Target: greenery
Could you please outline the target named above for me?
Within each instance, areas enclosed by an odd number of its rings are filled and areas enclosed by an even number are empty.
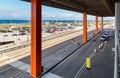
[[[30,23],[26,23],[28,24],[24,24],[24,27],[30,27]]]

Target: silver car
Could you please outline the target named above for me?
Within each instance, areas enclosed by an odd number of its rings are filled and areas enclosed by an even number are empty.
[[[107,37],[103,35],[100,37],[100,41],[107,41]]]
[[[105,33],[104,35],[108,40],[109,38],[110,37],[108,33]]]

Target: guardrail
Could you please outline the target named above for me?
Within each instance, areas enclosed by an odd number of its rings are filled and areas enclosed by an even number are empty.
[[[6,48],[1,48],[0,51],[1,57],[3,54],[3,52],[7,52],[11,50],[14,50],[20,48],[25,47],[30,45],[30,42],[25,42],[27,43],[23,43],[21,44],[15,45],[8,47],[6,45]],[[69,32],[62,34],[64,33],[62,33],[58,35],[47,38],[46,38],[43,40],[41,41],[45,41],[58,37],[69,34],[76,32],[78,31],[72,31],[74,32]]]
[[[14,50],[20,48],[25,47],[30,45],[30,42],[25,43],[21,44],[8,47],[4,48],[1,48],[0,51],[1,56],[3,53],[3,52],[7,52],[11,50]],[[42,39],[42,41],[46,41],[51,39],[59,37],[70,34],[76,32],[81,31],[79,30],[73,30],[75,31],[64,33],[63,33],[50,37],[49,37]]]
[[[73,31],[64,33],[60,33],[60,34],[54,36],[44,37],[42,40],[43,42],[48,40],[52,39],[66,35],[76,32],[81,31],[79,30],[76,31],[76,30]]]
[[[78,29],[80,30],[69,31],[71,32],[67,32],[63,33],[65,32],[55,35],[55,36],[44,37],[42,38],[42,42],[52,39],[66,35],[76,32],[80,31],[81,30],[83,29]],[[90,29],[92,28],[90,27],[89,27]]]
[[[26,43],[20,44],[8,47],[0,49],[0,53],[2,57],[3,53],[3,52],[7,52],[11,50],[14,50],[20,48],[25,47],[30,45],[30,42],[28,42]]]

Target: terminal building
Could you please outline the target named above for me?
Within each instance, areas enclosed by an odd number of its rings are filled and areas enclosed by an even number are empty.
[[[73,73],[75,73],[74,69],[77,69],[77,66],[80,66],[81,63],[77,64],[78,61],[83,61],[86,59],[79,59],[79,58],[74,61],[65,62],[68,64],[66,65],[60,66],[63,61],[68,59],[67,57],[62,60],[51,68],[47,70],[44,70],[43,62],[41,62],[45,59],[42,59],[42,48],[41,41],[42,37],[41,28],[42,30],[41,21],[41,5],[44,5],[59,8],[72,11],[78,12],[83,14],[83,29],[82,27],[83,32],[82,37],[82,41],[84,45],[81,46],[83,46],[88,43],[89,43],[91,47],[93,44],[91,43],[90,44],[88,38],[87,25],[87,14],[94,15],[96,19],[96,21],[95,32],[96,36],[100,34],[99,33],[104,31],[104,17],[106,17],[115,16],[115,46],[109,47],[106,47],[108,48],[104,51],[103,49],[103,56],[102,54],[95,58],[102,57],[99,59],[102,59],[101,61],[96,61],[94,62],[99,64],[94,65],[96,66],[95,67],[100,66],[100,64],[97,62],[104,62],[105,66],[106,65],[105,68],[104,68],[100,67],[98,71],[96,70],[92,71],[92,68],[91,68],[90,72],[89,70],[83,71],[81,72],[86,72],[83,74],[85,76],[81,76],[85,78],[86,78],[94,76],[93,78],[99,78],[99,77],[103,78],[103,76],[107,78],[120,78],[120,38],[120,26],[119,28],[120,22],[120,0],[41,0],[23,0],[21,1],[26,1],[31,3],[31,43],[31,48],[30,63],[30,70],[28,70],[30,74],[29,75],[33,77],[54,78],[68,78],[70,77],[75,78],[79,78],[80,73],[82,69],[84,69],[85,63],[82,65],[81,66],[77,72],[74,77],[72,77]],[[112,57],[111,58],[113,59],[108,59],[105,61],[106,59],[103,59],[104,58],[105,54],[106,56],[110,54],[105,52],[112,52],[111,48],[113,48],[114,53]],[[101,26],[100,26],[102,30],[100,31],[99,32],[98,21],[98,17],[101,17]],[[83,56],[79,55],[74,55],[77,56],[73,58],[75,58],[78,56],[84,57],[88,57],[88,53],[89,54],[88,52],[87,54]],[[114,67],[114,68],[110,70],[106,68],[110,66],[111,65],[115,66]],[[51,61],[48,61],[51,63],[55,57],[56,56],[51,56],[54,58],[50,59],[51,58],[47,59]],[[59,74],[61,77],[56,76],[52,77],[54,72],[56,73],[54,74]],[[71,48],[76,48],[76,46],[69,48],[67,51],[73,49]],[[100,72],[99,76],[93,73],[97,73],[99,70]],[[112,70],[113,71],[111,75],[111,73],[106,73]],[[103,71],[106,69],[108,71],[104,73]],[[109,44],[107,45],[110,46],[109,43],[105,42],[105,44]],[[89,57],[93,57],[94,55],[95,54],[89,56]],[[57,60],[61,59],[62,58],[57,58]],[[84,50],[84,51],[88,50],[88,48]],[[62,53],[58,53],[59,56]],[[111,60],[114,60],[114,62],[111,62]],[[47,74],[49,75],[47,76],[43,76]],[[95,51],[94,53],[98,52],[95,50],[94,50]],[[85,52],[81,52],[84,54],[85,54]],[[93,48],[90,48],[89,52],[90,50]],[[45,66],[47,67],[49,64]],[[21,77],[25,75],[25,74],[21,76]],[[64,50],[65,51],[60,51],[62,52],[66,51]],[[61,67],[58,69],[56,68]],[[114,37],[114,36],[112,37],[113,39]],[[88,75],[85,75],[84,74],[87,74]],[[94,41],[96,42],[95,39]],[[113,43],[114,45],[114,40]],[[70,53],[73,54],[75,53]],[[29,66],[29,65],[25,65],[28,66]],[[99,51],[98,53],[100,53]],[[57,57],[57,54],[56,55]],[[69,67],[70,66],[72,67]]]
[[[120,48],[119,41],[119,32],[120,26],[119,28],[120,22],[119,23],[120,19],[120,0],[41,0],[43,1],[37,0],[23,0],[26,1],[31,2],[31,9],[32,17],[31,15],[32,19],[31,20],[32,24],[31,28],[33,29],[31,36],[32,36],[31,41],[31,45],[32,43],[31,48],[31,75],[36,76],[40,75],[42,73],[42,69],[41,58],[40,59],[41,53],[41,49],[37,47],[41,45],[40,43],[36,43],[41,41],[38,39],[42,37],[36,33],[38,33],[40,34],[41,27],[38,27],[42,25],[36,20],[41,20],[41,12],[40,14],[41,10],[41,4],[43,5],[59,8],[67,10],[69,10],[77,12],[83,13],[83,42],[86,43],[87,41],[87,14],[95,15],[96,17],[96,33],[97,35],[99,31],[98,30],[98,17],[101,17],[102,24],[102,28],[104,31],[103,20],[104,17],[115,16],[115,24],[116,22],[115,27],[116,25],[115,32],[115,56],[114,73],[114,78],[119,78],[119,72],[120,68],[119,66],[120,62],[119,57],[120,59],[119,54],[120,53],[119,46]],[[34,41],[35,39],[36,41],[35,43]],[[36,47],[33,46],[37,45],[36,46]],[[38,36],[40,37],[35,37]]]

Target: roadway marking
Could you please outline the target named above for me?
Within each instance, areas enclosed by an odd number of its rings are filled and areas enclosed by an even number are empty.
[[[79,78],[79,77],[82,72],[84,67],[85,67],[86,63],[84,63],[80,69],[76,74],[74,77],[75,78]],[[93,56],[95,56],[95,53],[92,53],[89,57],[92,59]],[[111,36],[112,32],[112,30],[110,33]],[[105,50],[105,47],[104,48]],[[101,51],[100,50],[100,52],[101,52]]]
[[[53,69],[51,70],[53,71],[59,67],[66,61],[72,57],[73,55],[77,53],[78,52],[75,52],[67,58],[58,65]],[[85,62],[82,66],[82,68],[80,69],[80,73],[85,66]],[[99,35],[95,37],[94,38],[100,37],[99,36]],[[85,45],[81,47],[81,48],[84,47],[85,47]],[[91,40],[90,39],[90,41],[91,41]],[[92,47],[92,46],[91,45],[91,47]],[[93,56],[93,55],[92,54],[92,56]],[[79,48],[79,49],[80,49],[80,48]]]
[[[85,62],[77,73],[74,78],[78,78],[86,64]]]
[[[0,73],[2,73],[11,69],[12,68],[14,67],[7,67],[9,68],[5,68],[5,69],[0,71]]]
[[[30,73],[30,65],[20,61],[16,61],[9,64],[10,65],[20,70],[26,71],[26,72]]]
[[[64,78],[62,77],[61,77],[55,74],[51,73],[48,73],[41,77],[42,78]]]
[[[80,69],[77,73],[74,78],[79,78],[80,75],[83,70],[83,68],[85,68],[86,63],[84,61],[84,63]],[[90,58],[91,60],[94,55],[95,57],[95,53],[93,53],[89,56]]]

